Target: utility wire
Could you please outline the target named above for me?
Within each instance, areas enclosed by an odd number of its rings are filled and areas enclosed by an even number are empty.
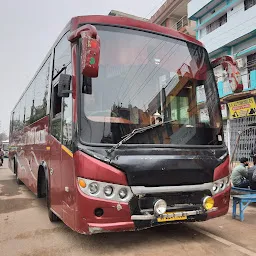
[[[147,18],[160,4],[160,8],[166,1],[166,0],[162,1],[161,2],[161,3],[154,6],[153,9],[145,16],[146,20]],[[160,1],[157,1],[154,3],[158,2]]]

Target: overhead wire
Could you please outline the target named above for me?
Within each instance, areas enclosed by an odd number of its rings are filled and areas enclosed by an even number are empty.
[[[173,80],[175,76],[171,77],[173,78],[169,78],[171,79],[167,82],[165,87],[162,88],[165,89],[170,85],[170,84]],[[183,62],[183,63],[187,63],[186,62],[190,56],[192,60],[193,57],[190,55],[192,54],[188,55],[187,57]],[[152,97],[146,104],[146,105],[150,103],[156,96],[156,95]],[[196,49],[193,54],[194,56],[194,54],[196,51]]]
[[[163,60],[166,58],[166,59],[162,64],[161,66],[160,64],[153,69],[151,74],[148,75],[148,76],[143,83],[139,86],[138,85],[138,90],[133,94],[131,98],[134,99],[136,94],[137,97],[145,87],[147,85],[148,79],[150,80],[160,69],[170,58],[172,56],[176,49],[170,54],[172,55],[168,56],[166,55],[164,59]],[[176,44],[169,50],[170,51],[166,54],[169,54],[174,47],[177,46],[176,48],[177,48],[180,46]]]
[[[227,34],[227,36],[223,38],[222,37],[222,41],[229,37],[238,33],[244,30],[244,26],[241,30],[237,30],[238,27],[240,27],[240,26],[245,24],[245,22],[238,25],[239,26],[234,27],[233,28],[223,32],[219,34],[218,35],[217,39],[214,40],[212,37],[211,40],[209,44],[207,45],[209,48],[209,45],[216,44],[216,42],[220,40],[220,36],[226,34]],[[256,18],[256,16],[253,16],[253,17],[246,21],[246,23],[250,21],[255,18]],[[234,33],[230,35],[228,32],[231,31],[234,30]],[[232,16],[231,14],[229,17]],[[256,26],[256,21],[255,24]]]
[[[148,79],[150,76],[150,80],[156,73],[157,72],[153,73],[155,70],[158,71],[160,69],[161,65],[157,66],[159,65],[156,65],[151,72],[146,78],[145,80],[141,85],[141,86],[144,85],[145,81],[146,83]],[[128,88],[130,89],[124,96],[123,94],[124,98],[124,99],[128,96],[128,92],[131,91],[132,88]],[[169,54],[171,50],[172,50],[175,45],[176,47],[176,43],[168,52],[167,54]],[[142,69],[144,70],[149,63]],[[139,91],[140,87],[138,87],[138,89]],[[166,55],[164,59],[165,59],[167,55]],[[137,90],[135,93],[136,95]],[[145,86],[142,88],[143,89]],[[164,62],[163,64],[165,64]],[[133,97],[132,98],[133,100]]]
[[[160,8],[157,6],[161,6],[167,1],[165,0],[163,1],[161,1],[160,4],[155,5],[153,8],[145,17],[146,19],[156,8]],[[157,1],[156,1],[154,2],[159,2]]]
[[[129,69],[126,74],[120,87],[119,88],[116,99],[118,99],[119,94],[126,81],[126,79],[129,73],[134,65],[135,62],[146,47],[155,37],[152,37],[154,38],[150,38],[152,39],[148,41],[137,55]],[[137,71],[138,73],[138,70]]]
[[[128,93],[134,86],[135,84],[136,86],[135,80],[136,82],[135,78],[138,79],[138,78],[143,72],[149,64],[148,62],[146,65],[142,65],[146,62],[147,59],[145,59],[135,73],[129,84],[130,86],[126,88],[124,92],[122,94],[120,98],[125,98],[125,97]],[[167,42],[160,41],[160,43],[149,53],[148,58],[149,58],[160,45],[164,43],[165,45],[166,43]],[[162,49],[164,45],[162,45],[160,49]],[[137,77],[138,72],[139,74]]]

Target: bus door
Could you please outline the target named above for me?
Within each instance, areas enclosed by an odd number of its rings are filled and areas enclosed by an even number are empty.
[[[61,168],[62,186],[62,190],[64,190],[62,201],[63,221],[69,226],[74,227],[74,218],[75,192],[76,194],[75,185],[75,173],[72,148],[73,147],[72,132],[72,122],[72,102],[73,104],[72,94],[70,93],[68,97],[63,97],[62,100],[62,130],[61,128],[62,134],[61,159]],[[66,74],[71,75],[71,65],[70,63],[65,71]],[[72,85],[70,85],[70,86],[72,90]]]
[[[72,93],[67,97],[58,97],[58,81],[56,81],[53,87],[52,100],[52,107],[51,128],[52,140],[50,162],[50,170],[51,206],[54,211],[60,215],[62,219],[67,225],[72,226],[74,225],[74,213],[73,215],[75,196],[74,176],[75,178],[74,170],[72,146]],[[70,63],[62,73],[71,74],[71,64]]]
[[[62,138],[61,133],[62,108],[62,98],[58,97],[57,93],[58,91],[58,83],[54,83],[52,91],[51,104],[50,127],[51,135],[49,139],[50,151],[49,164],[48,162],[49,168],[49,189],[50,203],[52,210],[58,214],[62,219],[62,204],[63,190],[61,182],[61,142]]]

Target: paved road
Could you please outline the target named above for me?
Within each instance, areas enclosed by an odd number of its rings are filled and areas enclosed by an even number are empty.
[[[179,225],[170,225],[138,232],[110,233],[87,236],[81,235],[74,232],[67,227],[61,222],[57,223],[49,223],[45,201],[42,199],[38,199],[24,186],[18,186],[14,180],[14,176],[5,163],[5,167],[0,167],[0,256],[41,256],[39,255],[48,256],[84,255],[88,256],[93,255],[109,255],[114,256],[118,255],[137,256],[147,255],[148,256],[159,255],[163,256],[168,255],[177,255],[181,256],[186,255],[192,256],[205,255],[209,256],[214,255],[230,255],[235,256],[252,255],[256,255],[256,245],[255,241],[256,233],[256,211],[254,207],[250,207],[245,217],[244,223],[231,219],[230,214],[220,218],[199,224]]]

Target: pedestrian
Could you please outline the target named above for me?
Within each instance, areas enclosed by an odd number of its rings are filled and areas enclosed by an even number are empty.
[[[248,177],[248,172],[247,168],[249,163],[248,162],[248,158],[243,157],[239,160],[240,162],[240,164],[235,167],[232,172],[231,176],[231,180],[234,187],[244,188],[248,188],[248,187],[250,183]]]
[[[2,148],[0,148],[0,161],[1,161],[0,165],[2,166],[3,165],[4,155],[4,150],[3,152]]]

